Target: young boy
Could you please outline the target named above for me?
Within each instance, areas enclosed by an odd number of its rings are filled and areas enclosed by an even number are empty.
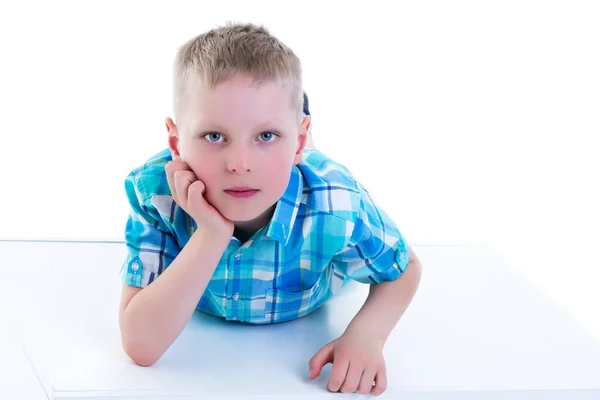
[[[278,323],[301,317],[322,306],[349,278],[371,285],[367,300],[341,337],[321,348],[309,362],[309,379],[316,379],[325,363],[334,363],[327,389],[334,391],[381,394],[388,385],[382,351],[387,337],[411,301],[419,283],[421,265],[392,220],[374,202],[369,192],[342,166],[311,146],[308,100],[302,89],[301,64],[296,55],[264,28],[250,24],[230,24],[202,34],[183,45],[176,56],[174,88],[174,121],[167,117],[168,148],[152,157],[142,166],[132,171],[124,183],[131,208],[125,232],[128,255],[121,270],[124,283],[119,317],[123,348],[132,361],[147,367],[157,361],[179,335],[196,309],[227,320],[258,324]]]

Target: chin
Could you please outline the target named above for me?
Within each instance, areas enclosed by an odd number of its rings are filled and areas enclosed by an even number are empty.
[[[255,219],[261,215],[261,212],[257,213],[251,211],[253,210],[245,209],[243,210],[225,210],[221,211],[222,215],[226,218],[232,221],[237,222],[241,222],[250,221]]]

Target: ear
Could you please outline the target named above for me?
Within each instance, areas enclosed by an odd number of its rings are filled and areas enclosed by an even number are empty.
[[[171,118],[167,117],[165,121],[166,126],[168,134],[168,145],[171,152],[172,157],[173,161],[181,161],[180,146],[180,141],[178,132],[177,127]]]
[[[304,150],[309,140],[309,132],[311,121],[311,115],[306,115],[303,119],[300,125],[298,135],[298,145],[297,150],[294,156],[293,165],[296,165],[301,162],[303,155]]]

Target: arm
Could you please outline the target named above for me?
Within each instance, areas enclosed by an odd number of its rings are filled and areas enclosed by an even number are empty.
[[[153,283],[141,290],[124,284],[124,288],[119,316],[122,344],[127,355],[138,365],[147,366],[154,364],[177,338],[191,317],[231,237],[221,236],[198,230],[192,236],[186,245],[172,263]]]
[[[358,331],[368,332],[371,337],[375,338],[381,343],[382,347],[391,332],[411,302],[417,290],[420,280],[422,267],[420,262],[409,246],[410,261],[405,272],[397,279],[393,281],[388,281],[370,286],[369,294],[364,304],[348,326],[347,332]]]
[[[403,273],[395,280],[382,282],[371,286],[368,297],[361,309],[353,319],[342,336],[321,348],[309,362],[309,379],[315,379],[320,373],[323,366],[327,363],[334,363],[328,385],[329,391],[355,392],[377,396],[383,393],[387,386],[387,374],[382,352],[385,343],[392,330],[412,300],[419,284],[421,273],[421,264],[409,245],[410,262]]]

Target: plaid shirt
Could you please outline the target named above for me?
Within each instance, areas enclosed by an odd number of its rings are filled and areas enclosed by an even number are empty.
[[[335,162],[316,149],[306,149],[302,161],[293,167],[287,189],[277,204],[271,221],[243,244],[233,235],[221,258],[197,306],[198,310],[223,318],[257,324],[274,323],[295,319],[312,312],[323,304],[350,278],[369,285],[398,278],[410,262],[407,243],[390,217],[376,205],[369,192],[357,181],[345,167]],[[170,150],[165,149],[131,172],[125,180],[125,189],[131,209],[126,223],[125,240],[128,254],[121,268],[121,277],[126,284],[137,287],[145,287],[155,281],[177,256],[196,228],[195,221],[176,204],[171,195],[165,172],[165,164],[171,160]]]

